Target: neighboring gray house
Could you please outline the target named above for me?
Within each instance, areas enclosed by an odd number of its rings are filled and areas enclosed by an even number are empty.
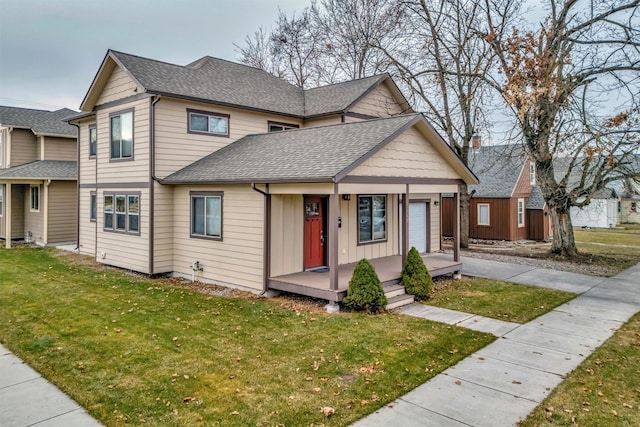
[[[67,109],[48,111],[12,107],[0,106],[0,239],[4,240],[7,247],[11,246],[12,240],[23,240],[43,244],[75,242],[77,230],[77,149],[76,128],[62,121],[77,112]]]

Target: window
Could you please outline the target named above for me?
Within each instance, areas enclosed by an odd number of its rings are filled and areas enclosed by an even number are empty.
[[[536,183],[536,176],[535,163],[530,161],[529,164],[530,185],[535,185]]]
[[[97,218],[97,195],[95,192],[91,192],[90,195],[90,221],[95,222]]]
[[[40,190],[39,185],[35,185],[34,187],[33,184],[30,188],[30,210],[33,212],[38,212],[39,210],[40,195],[39,188]]]
[[[283,130],[295,129],[299,128],[299,125],[293,124],[282,123],[269,121],[268,124],[268,131],[270,132],[285,131]]]
[[[372,242],[383,241],[387,239],[386,226],[386,213],[387,195],[377,195],[375,196],[358,196],[358,221],[359,225],[358,232],[358,243],[368,243]]]
[[[631,211],[636,212],[637,210],[637,202],[631,202]]]
[[[126,112],[116,113],[110,115],[110,159],[129,159],[133,158],[133,111]]]
[[[88,128],[89,134],[89,157],[95,157],[97,152],[97,129],[95,125],[93,125]]]
[[[219,192],[208,192],[206,193],[191,193],[191,237],[197,237],[217,239],[222,240],[222,199],[223,193]]]
[[[480,203],[476,206],[478,206],[478,222],[477,220],[478,225],[490,225],[490,205],[487,203]]]
[[[0,217],[3,216],[3,204],[4,198],[3,200],[4,190],[4,186],[2,185],[0,185]]]
[[[524,199],[520,198],[517,201],[517,213],[518,227],[524,227],[525,223],[525,212]]]
[[[229,115],[217,113],[202,111],[188,109],[188,132],[193,133],[202,133],[223,136],[229,136]]]
[[[134,234],[139,234],[140,230],[140,205],[140,194],[109,194],[104,196],[104,229]]]

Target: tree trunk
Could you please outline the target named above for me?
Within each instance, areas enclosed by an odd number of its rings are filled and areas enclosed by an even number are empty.
[[[469,248],[469,228],[470,200],[471,196],[469,195],[467,185],[460,185],[459,193],[460,199],[460,248]]]
[[[553,238],[551,250],[552,253],[567,257],[575,257],[577,254],[577,249],[575,243],[571,218],[569,212],[569,208],[557,205],[554,207],[550,207],[549,211],[552,220],[553,232]]]

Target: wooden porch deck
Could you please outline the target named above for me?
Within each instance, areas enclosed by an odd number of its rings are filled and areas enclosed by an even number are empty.
[[[302,295],[309,296],[335,302],[339,302],[346,296],[349,283],[355,267],[355,263],[339,265],[338,278],[338,290],[331,290],[329,284],[330,280],[328,271],[320,272],[308,271],[278,276],[269,278],[269,289],[284,291]],[[370,260],[376,271],[383,285],[391,285],[399,283],[402,269],[402,260],[400,255],[397,255]],[[430,253],[421,255],[432,277],[436,277],[462,270],[462,263],[433,257]]]

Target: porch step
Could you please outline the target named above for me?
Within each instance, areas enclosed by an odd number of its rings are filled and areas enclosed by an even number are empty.
[[[389,310],[406,305],[414,303],[414,295],[403,294],[398,296],[388,297],[387,300],[386,310]]]
[[[388,299],[396,296],[405,295],[405,290],[404,286],[395,284],[396,285],[392,285],[384,286],[383,288],[385,295]]]

